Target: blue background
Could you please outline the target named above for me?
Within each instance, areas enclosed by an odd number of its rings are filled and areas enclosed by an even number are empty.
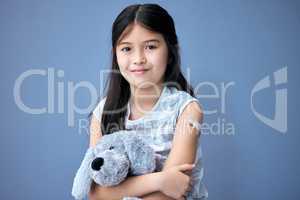
[[[235,82],[234,86],[228,90],[226,98],[226,114],[220,113],[220,99],[206,99],[202,101],[204,108],[217,109],[219,113],[205,117],[206,123],[212,123],[221,117],[235,125],[235,135],[202,135],[202,146],[204,155],[205,181],[211,200],[224,199],[241,199],[245,200],[260,199],[299,199],[300,169],[299,142],[299,96],[300,30],[300,1],[269,0],[243,1],[199,1],[155,1],[167,9],[174,19],[181,47],[183,64],[182,69],[184,73],[190,68],[190,80],[194,86],[203,81],[213,82],[219,87],[222,82]],[[18,1],[1,0],[0,5],[0,41],[1,137],[0,191],[2,199],[72,199],[70,193],[74,174],[79,165],[88,143],[88,135],[79,131],[78,119],[87,119],[87,114],[76,114],[74,127],[67,126],[67,112],[58,113],[56,100],[53,114],[48,113],[37,115],[28,114],[19,109],[14,99],[13,90],[16,79],[24,72],[30,69],[43,69],[52,68],[64,70],[64,78],[58,80],[64,83],[65,109],[67,102],[67,82],[90,81],[97,89],[97,95],[102,96],[99,73],[101,69],[107,69],[110,62],[110,35],[111,25],[116,16],[124,7],[138,1],[40,1],[36,0]],[[283,134],[264,124],[255,117],[250,108],[250,93],[255,84],[264,77],[286,66],[288,67],[288,82],[284,87],[288,88],[288,131]],[[26,105],[34,107],[47,106],[47,77],[35,76],[26,80],[22,86],[22,98]],[[271,118],[274,114],[274,89],[269,89],[257,96],[255,104],[258,111]],[[88,91],[81,88],[75,95],[76,105],[82,108],[87,107],[91,101]]]

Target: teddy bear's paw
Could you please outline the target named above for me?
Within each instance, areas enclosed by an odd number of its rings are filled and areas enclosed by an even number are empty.
[[[125,197],[121,200],[143,200],[141,198],[135,197]]]

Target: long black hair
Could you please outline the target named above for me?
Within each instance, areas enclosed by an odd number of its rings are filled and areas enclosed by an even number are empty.
[[[118,15],[113,24],[112,29],[112,58],[111,71],[108,78],[108,86],[106,98],[102,114],[101,127],[101,131],[103,135],[112,133],[112,132],[125,129],[125,118],[127,110],[127,105],[131,94],[130,89],[130,85],[120,73],[116,55],[116,47],[121,36],[128,25],[132,25],[133,23],[137,23],[149,30],[159,33],[163,36],[168,48],[168,62],[164,76],[164,84],[173,84],[177,89],[185,91],[194,97],[194,93],[193,89],[186,80],[181,71],[180,66],[180,60],[179,47],[173,19],[164,8],[156,4],[135,4],[127,7]]]

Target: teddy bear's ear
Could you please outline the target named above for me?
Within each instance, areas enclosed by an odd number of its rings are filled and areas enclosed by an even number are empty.
[[[132,174],[135,175],[140,175],[152,172],[155,170],[156,163],[155,160],[155,153],[153,149],[142,139],[142,137],[136,134],[130,134],[123,138],[125,149],[130,161],[130,169]]]
[[[95,156],[94,155],[93,148],[90,147],[85,154],[84,158],[75,176],[72,189],[72,196],[76,199],[80,200],[85,198],[89,192],[91,187],[92,181],[89,171],[91,161],[93,160]]]

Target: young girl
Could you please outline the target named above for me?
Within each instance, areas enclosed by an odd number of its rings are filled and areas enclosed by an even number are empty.
[[[202,112],[198,101],[194,96],[193,90],[184,77],[180,69],[180,58],[177,37],[173,20],[166,10],[155,4],[130,5],[120,13],[113,24],[112,31],[112,71],[109,78],[109,83],[106,97],[102,99],[93,112],[90,129],[90,146],[94,147],[104,134],[111,134],[115,131],[123,129],[136,130],[144,137],[149,144],[164,160],[164,165],[159,167],[156,172],[144,175],[129,177],[120,184],[114,187],[101,187],[93,183],[89,196],[90,200],[101,199],[109,200],[121,198],[127,196],[137,196],[145,200],[196,199],[206,199],[207,191],[202,182],[203,174],[199,124],[202,122]]]

